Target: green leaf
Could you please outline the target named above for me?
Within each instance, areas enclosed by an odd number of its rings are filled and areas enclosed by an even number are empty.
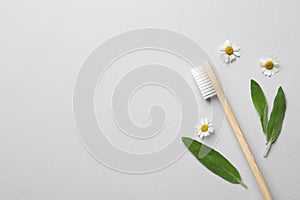
[[[267,132],[268,120],[268,107],[266,99],[263,91],[259,84],[254,80],[251,80],[251,95],[254,106],[256,109],[260,117],[260,119],[263,131],[266,135]]]
[[[267,131],[267,141],[272,143],[275,142],[279,135],[281,131],[284,118],[286,109],[286,102],[284,93],[281,87],[280,87],[274,100],[273,107],[268,124]]]
[[[247,185],[243,182],[239,173],[237,169],[223,156],[218,152],[203,144],[197,141],[190,138],[184,137],[182,137],[182,140],[185,145],[194,156],[208,169],[217,175],[226,180],[232,183],[236,184],[240,184],[247,189]],[[205,152],[204,154],[202,153]]]

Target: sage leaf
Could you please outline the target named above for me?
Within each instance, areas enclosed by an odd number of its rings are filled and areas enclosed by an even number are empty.
[[[239,173],[237,169],[223,156],[218,152],[211,148],[197,141],[187,137],[182,137],[182,140],[185,145],[189,150],[198,160],[201,163],[208,169],[217,175],[226,180],[234,184],[240,184],[245,188],[247,188],[247,185],[243,182]],[[208,152],[205,156],[201,156],[201,151],[203,151],[203,149],[207,149],[204,151]]]
[[[267,103],[266,98],[262,89],[258,83],[254,80],[251,80],[251,93],[252,101],[260,117],[260,119],[263,131],[266,135],[267,132],[268,120],[268,107]]]
[[[267,132],[267,142],[268,142],[264,156],[266,157],[271,147],[272,143],[274,143],[280,134],[282,127],[283,122],[286,110],[286,104],[285,95],[283,91],[282,87],[280,87],[277,93],[273,103],[273,108],[271,112],[270,119],[268,123]]]

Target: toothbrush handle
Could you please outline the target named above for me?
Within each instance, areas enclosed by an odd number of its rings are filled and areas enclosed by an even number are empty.
[[[222,106],[229,121],[237,139],[250,166],[253,173],[262,192],[265,199],[268,200],[272,200],[272,196],[263,177],[262,173],[261,173],[257,164],[246,141],[244,136],[240,128],[233,112],[227,100],[221,87],[213,70],[208,61],[207,61],[203,63],[203,65],[207,73],[209,78],[211,81],[217,95]]]

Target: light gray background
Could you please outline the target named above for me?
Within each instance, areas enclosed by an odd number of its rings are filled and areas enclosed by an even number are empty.
[[[246,190],[240,186],[229,184],[209,172],[199,164],[190,154],[186,154],[172,166],[154,173],[139,175],[124,174],[110,169],[100,164],[89,155],[82,146],[76,134],[74,126],[72,108],[72,91],[78,73],[83,62],[92,50],[112,36],[128,30],[145,27],[159,27],[178,31],[192,38],[206,49],[216,64],[231,103],[253,152],[275,199],[299,199],[298,188],[300,177],[297,172],[300,167],[298,121],[300,108],[298,98],[299,89],[298,82],[300,74],[298,57],[300,28],[299,2],[295,0],[291,1],[204,1],[200,0],[178,1],[140,1],[136,0],[122,1],[71,1],[57,0],[45,2],[39,1],[2,1],[0,3],[0,89],[1,93],[0,160],[0,199],[163,199],[185,199],[189,200],[204,199],[263,199],[227,121],[216,148],[227,156],[239,169],[250,189]],[[282,84],[287,98],[287,113],[282,133],[267,159],[263,158],[264,139],[257,115],[253,108],[249,94],[249,81],[253,77],[263,85],[270,105],[278,87]],[[237,41],[242,48],[242,57],[230,65],[224,64],[218,55],[218,46],[226,39]],[[269,53],[276,53],[281,61],[282,69],[273,78],[267,78],[258,71],[258,59]]]

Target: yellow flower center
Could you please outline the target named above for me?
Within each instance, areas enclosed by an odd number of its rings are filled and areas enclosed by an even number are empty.
[[[264,64],[265,68],[270,70],[274,67],[274,63],[272,61],[268,61]]]
[[[208,131],[208,126],[209,125],[205,124],[201,126],[201,131],[204,132]]]
[[[227,46],[225,49],[225,53],[228,55],[232,55],[234,51],[232,47],[231,46]]]

